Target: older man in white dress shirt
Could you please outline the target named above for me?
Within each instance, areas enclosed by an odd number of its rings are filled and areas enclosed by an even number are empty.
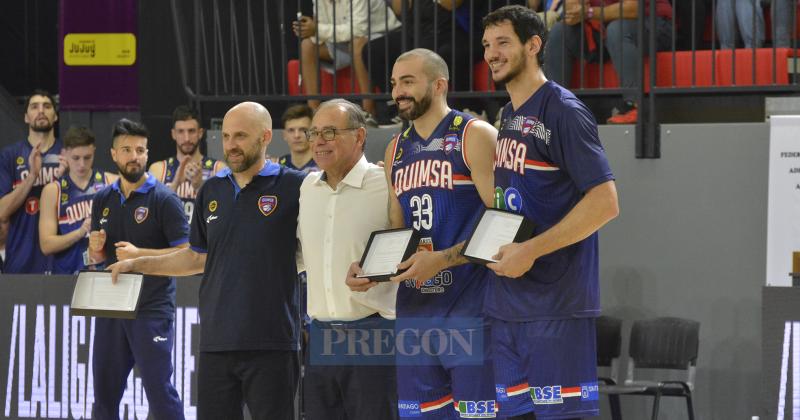
[[[391,365],[371,365],[372,360],[362,359],[346,365],[322,365],[315,361],[316,340],[322,339],[325,334],[314,334],[314,330],[336,331],[336,338],[387,327],[382,318],[394,321],[397,284],[388,282],[372,288],[367,293],[353,292],[344,284],[351,262],[360,259],[371,232],[388,228],[388,190],[383,169],[366,161],[363,152],[366,136],[365,119],[359,107],[345,100],[335,99],[322,104],[313,118],[307,137],[312,144],[313,157],[322,171],[309,174],[301,185],[299,223],[299,234],[308,281],[308,314],[312,320],[311,349],[304,380],[305,411],[307,420],[328,419],[397,419],[397,404],[395,366]]]

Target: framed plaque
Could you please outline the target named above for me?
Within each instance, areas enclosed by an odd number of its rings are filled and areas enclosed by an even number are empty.
[[[80,315],[113,318],[135,319],[136,317],[143,279],[143,275],[136,273],[120,273],[116,284],[112,284],[111,272],[103,271],[83,270],[77,274],[70,309],[70,315]]]
[[[523,215],[503,210],[488,208],[484,208],[474,229],[461,251],[461,255],[473,262],[481,264],[486,264],[497,261],[491,258],[497,254],[501,246],[514,242],[522,242],[532,237],[534,224]]]
[[[411,256],[417,249],[419,241],[419,233],[411,228],[399,228],[372,232],[360,262],[362,273],[356,277],[367,278],[377,282],[388,281],[390,277],[399,274],[397,265]]]

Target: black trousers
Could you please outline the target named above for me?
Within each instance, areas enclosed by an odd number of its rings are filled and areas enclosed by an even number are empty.
[[[278,351],[260,350],[256,351],[200,352],[198,368],[198,399],[197,414],[199,420],[241,420],[243,416],[243,405],[246,404],[253,420],[294,420],[294,403],[297,390],[299,371],[296,351]]]
[[[304,405],[306,420],[365,420],[369,419],[392,420],[398,419],[398,406],[396,386],[396,370],[394,365],[319,365],[311,362],[311,351],[307,351],[305,359],[305,372],[303,382]],[[358,320],[351,323],[336,323],[349,334],[348,327],[361,325]],[[318,328],[331,328],[329,323],[313,321]],[[316,339],[320,337],[312,333],[310,339]]]

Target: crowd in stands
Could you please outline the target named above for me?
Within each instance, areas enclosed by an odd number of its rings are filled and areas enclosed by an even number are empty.
[[[648,54],[649,36],[653,32],[657,52],[675,50],[732,49],[738,47],[753,48],[768,47],[787,48],[792,46],[793,17],[797,14],[797,0],[717,0],[712,8],[712,0],[698,0],[677,3],[673,0],[655,0],[656,19],[653,28],[649,16],[649,0],[645,1],[646,11],[639,11],[639,0],[499,0],[495,1],[449,0],[436,1],[422,0],[320,0],[313,3],[316,16],[299,16],[293,27],[296,35],[302,39],[301,80],[305,94],[319,94],[319,58],[327,72],[352,65],[358,93],[390,91],[387,63],[392,63],[403,52],[415,47],[430,48],[443,57],[450,68],[451,91],[473,91],[470,75],[474,65],[483,60],[480,19],[491,11],[508,4],[521,4],[537,11],[549,29],[544,72],[548,78],[569,88],[576,62],[596,63],[601,60],[612,63],[622,89],[628,89],[611,113],[608,123],[636,123],[638,115],[634,91],[642,83],[636,56]],[[393,115],[371,100],[365,99],[362,104],[370,122],[386,123]],[[638,45],[637,18],[643,12],[645,16],[645,46]],[[484,109],[481,100],[459,99],[455,105],[463,108]],[[314,109],[320,100],[309,100],[308,104]],[[765,27],[765,14],[772,23],[772,28]],[[710,33],[711,25],[717,34]]]

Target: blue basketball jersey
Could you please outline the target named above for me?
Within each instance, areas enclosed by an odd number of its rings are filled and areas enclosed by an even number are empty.
[[[548,80],[516,111],[509,103],[504,107],[495,156],[495,206],[523,214],[535,223],[535,235],[547,230],[560,221],[592,187],[614,179],[598,136],[596,123],[590,111],[571,92]],[[594,316],[599,315],[598,237],[596,232],[584,240],[541,257],[535,261],[533,268],[517,280],[493,276],[487,293],[486,310],[488,315],[508,321],[526,321]]]
[[[68,175],[56,183],[58,187],[58,235],[64,235],[80,228],[85,218],[91,217],[92,201],[95,193],[106,187],[108,182],[103,171],[95,170],[85,189],[79,188]],[[88,247],[88,237],[85,237],[66,249],[54,255],[52,270],[53,274],[72,274],[86,267],[84,263],[83,255]]]
[[[319,171],[318,167],[312,158],[301,167],[297,167],[293,161],[292,162],[291,154],[287,154],[279,158],[279,163],[283,166],[303,172],[307,174],[315,171]]]
[[[42,153],[42,166],[39,176],[30,192],[22,205],[10,218],[10,224],[6,244],[6,257],[4,267],[4,273],[43,273],[49,269],[51,258],[44,256],[41,251],[39,244],[38,230],[39,214],[39,200],[43,186],[56,179],[55,172],[59,165],[59,157],[62,147],[61,141],[56,139],[55,143],[46,151]],[[30,174],[28,158],[33,148],[26,139],[3,148],[0,152],[0,197],[4,196],[20,185]]]
[[[406,226],[412,227],[421,233],[420,247],[433,251],[447,249],[465,240],[474,225],[477,215],[484,206],[472,180],[467,156],[464,155],[464,135],[473,121],[472,116],[452,110],[439,124],[428,139],[421,138],[412,126],[396,138],[392,161],[392,187],[400,202]],[[413,281],[407,281],[399,288],[397,298],[397,316],[474,316],[482,314],[482,304],[485,288],[487,271],[483,266],[467,264],[441,271],[433,278],[427,280],[420,289],[416,289]]]
[[[191,224],[195,201],[197,192],[189,180],[186,180],[178,186],[176,193],[183,204],[185,213],[189,224]],[[180,165],[180,163],[176,157],[171,157],[163,161],[163,172],[158,178],[166,185],[173,181]],[[209,157],[203,157],[201,161],[202,167],[202,178],[203,182],[212,177],[222,168],[222,162]]]

